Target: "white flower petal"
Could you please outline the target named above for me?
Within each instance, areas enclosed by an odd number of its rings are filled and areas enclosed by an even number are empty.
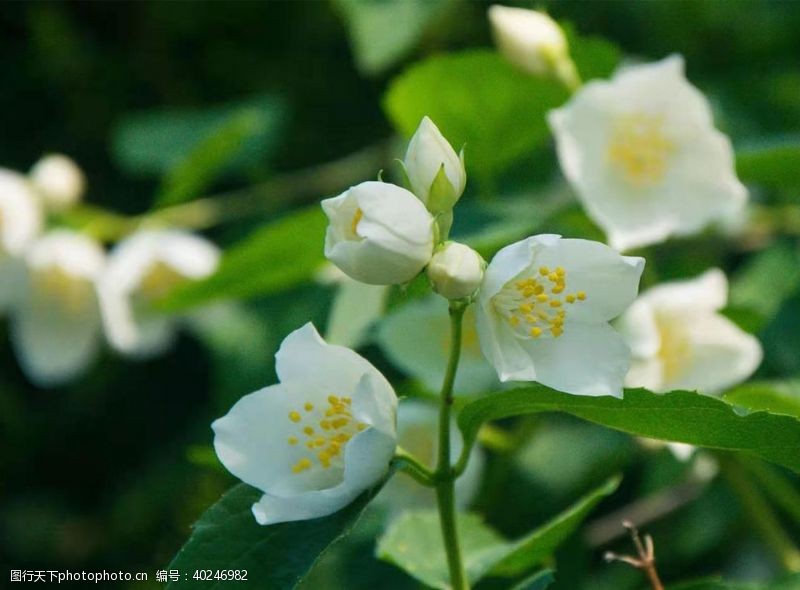
[[[641,299],[653,307],[667,309],[671,308],[693,310],[718,311],[726,306],[728,295],[728,284],[726,276],[721,270],[714,268],[693,279],[681,281],[674,281],[653,287],[642,294]]]
[[[594,322],[611,320],[621,314],[636,298],[640,277],[644,267],[644,258],[621,256],[611,248],[598,242],[580,239],[562,239],[551,246],[543,249],[536,256],[534,262],[536,266],[542,265],[551,268],[562,266],[566,271],[566,283],[567,291],[573,293],[582,291],[587,294],[587,299],[576,304],[568,310],[568,321],[581,321]]]
[[[479,337],[480,347],[485,357],[496,369],[500,381],[532,381],[537,380],[537,372],[528,353],[512,331],[497,318],[494,310],[488,308],[492,303],[488,303],[476,317],[477,332]],[[479,305],[484,306],[483,301]]]
[[[714,128],[710,106],[704,96],[684,78],[682,59],[677,55],[656,63],[623,68],[609,81],[589,82],[564,106],[549,113],[548,120],[556,137],[558,156],[565,175],[576,190],[590,216],[605,230],[614,248],[624,249],[660,242],[672,235],[694,234],[711,222],[733,215],[746,201],[747,191],[735,176],[733,151],[728,139]]]
[[[21,175],[10,170],[0,169],[0,256],[10,255],[15,256],[21,255],[30,244],[39,236],[43,223],[43,215],[40,204],[29,182]]]
[[[497,252],[485,272],[484,279],[480,292],[480,300],[487,300],[497,294],[509,280],[516,276],[531,264],[537,253],[557,243],[562,238],[554,234],[542,234],[521,240],[503,248]]]
[[[626,312],[612,324],[623,337],[630,348],[634,358],[648,358],[656,355],[661,345],[661,339],[654,309],[644,298],[640,297],[630,306]]]
[[[607,324],[590,325],[584,324],[573,324],[558,338],[547,340],[530,340],[524,341],[525,348],[530,355],[536,368],[536,381],[558,390],[579,395],[596,396],[610,395],[621,398],[623,381],[629,367],[629,350],[621,336]]]

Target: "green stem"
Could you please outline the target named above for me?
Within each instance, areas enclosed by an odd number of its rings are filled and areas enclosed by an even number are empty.
[[[790,572],[800,572],[800,553],[782,526],[771,507],[735,457],[719,456],[721,469],[736,494],[745,513],[765,542],[772,550],[784,568]]]
[[[438,462],[436,474],[436,490],[442,534],[446,551],[452,590],[468,590],[469,588],[461,555],[457,530],[455,503],[455,480],[457,476],[450,463],[450,439],[451,411],[453,403],[453,386],[459,362],[462,342],[462,320],[466,306],[462,303],[451,303],[449,310],[451,325],[450,353],[445,376],[441,391],[439,426]]]
[[[415,479],[419,483],[427,487],[435,487],[435,474],[431,471],[409,452],[398,446],[395,455],[396,466],[403,471]]]

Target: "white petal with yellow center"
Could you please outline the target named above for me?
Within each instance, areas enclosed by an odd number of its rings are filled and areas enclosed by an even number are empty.
[[[98,351],[102,336],[96,284],[105,263],[105,256],[100,246],[85,235],[58,229],[46,235],[34,244],[26,255],[24,272],[22,279],[23,296],[15,304],[12,310],[11,332],[13,344],[21,366],[32,382],[44,388],[63,384],[77,377],[86,370]]]
[[[628,368],[629,354],[627,347],[607,322],[625,310],[635,297],[644,262],[641,258],[623,257],[605,245],[585,240],[563,239],[556,235],[540,235],[515,243],[498,252],[487,269],[478,300],[478,331],[482,351],[496,369],[501,380],[534,380],[559,390],[580,395],[621,395],[622,380]]]
[[[713,269],[692,280],[667,283],[654,287],[643,294],[620,319],[617,325],[631,347],[633,355],[632,367],[626,379],[627,385],[645,387],[657,392],[679,389],[697,390],[706,393],[715,393],[741,382],[750,376],[760,364],[763,353],[759,342],[717,311],[725,306],[727,299],[727,282],[723,273],[717,269]]]
[[[217,247],[203,238],[181,230],[142,230],[118,244],[112,252],[107,269],[102,279],[100,289],[104,321],[109,340],[114,348],[124,353],[140,357],[152,356],[161,352],[170,345],[175,335],[175,319],[154,310],[153,303],[169,294],[177,287],[187,282],[208,277],[216,270],[220,256]]]
[[[660,242],[672,235],[688,235],[698,232],[710,223],[728,218],[743,207],[748,193],[735,174],[733,152],[729,139],[715,128],[708,100],[685,79],[682,57],[673,56],[656,63],[621,68],[610,81],[591,81],[575,94],[568,104],[549,113],[548,120],[555,136],[559,160],[564,174],[576,190],[589,215],[605,230],[612,245],[621,250]]]
[[[221,461],[237,477],[263,491],[265,495],[252,509],[259,524],[266,524],[324,516],[342,508],[382,478],[394,453],[396,441],[395,417],[397,400],[391,386],[373,366],[350,349],[324,343],[310,323],[285,338],[276,358],[280,383],[244,397],[222,418],[213,423],[215,448]]]

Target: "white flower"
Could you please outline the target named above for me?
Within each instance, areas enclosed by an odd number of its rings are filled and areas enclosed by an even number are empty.
[[[171,344],[175,334],[175,319],[153,309],[152,302],[162,298],[183,283],[208,277],[216,270],[219,260],[219,251],[216,246],[203,238],[181,230],[141,230],[118,244],[112,252],[100,285],[103,318],[110,343],[119,351],[136,356],[150,356],[161,352]]]
[[[487,11],[496,45],[507,60],[530,74],[541,75],[558,72],[564,63],[572,64],[568,54],[568,43],[563,31],[557,23],[546,13],[521,8],[493,5]]]
[[[594,81],[587,84],[565,106],[550,112],[548,119],[555,136],[562,170],[577,192],[590,216],[606,231],[611,245],[620,250],[657,243],[672,235],[688,235],[698,232],[712,221],[724,218],[744,205],[748,194],[734,172],[734,155],[729,139],[715,128],[709,103],[700,91],[685,79],[683,58],[673,55],[657,63],[623,68],[609,81]]]
[[[398,408],[397,425],[397,442],[399,447],[408,452],[428,466],[433,466],[438,459],[438,409],[436,405],[417,399],[407,399],[401,401]],[[375,502],[386,507],[391,512],[396,514],[408,509],[432,508],[436,505],[434,490],[420,485],[409,476],[403,473],[399,473],[389,481],[376,498]],[[463,474],[455,482],[456,504],[462,509],[470,504],[479,490],[484,466],[484,452],[476,444],[471,451],[468,465]],[[463,445],[461,434],[453,419],[450,430],[451,440],[450,462],[455,462],[460,455]]]
[[[607,395],[622,396],[622,383],[629,366],[630,353],[622,338],[608,323],[624,311],[635,298],[644,262],[642,258],[621,256],[609,247],[596,242],[545,234],[528,238],[502,249],[489,264],[478,298],[477,323],[481,349],[497,371],[501,380],[535,381],[568,393],[594,396]]]
[[[481,284],[485,267],[485,262],[479,254],[467,246],[456,242],[445,242],[434,254],[427,268],[427,275],[435,291],[444,297],[451,300],[461,299],[472,296]]]
[[[449,354],[450,340],[450,326],[447,301],[435,295],[431,295],[425,298],[409,302],[395,310],[380,323],[377,334],[377,341],[384,353],[393,364],[412,377],[420,381],[424,388],[432,392],[438,392],[442,385]],[[498,389],[500,385],[495,371],[487,362],[480,350],[475,322],[474,306],[468,306],[463,317],[461,358],[456,376],[454,388],[456,394],[477,394]]]
[[[681,389],[698,390],[705,393],[716,393],[744,380],[752,374],[761,362],[762,350],[757,339],[741,330],[731,321],[718,313],[727,303],[727,279],[719,269],[712,269],[695,279],[662,284],[644,292],[618,321],[617,326],[631,348],[633,361],[625,384],[632,387],[644,387],[657,392]]]
[[[339,196],[322,201],[322,207],[329,220],[325,241],[325,256],[353,279],[370,284],[399,284],[411,280],[426,266],[432,254],[434,242],[434,224],[432,216],[412,193],[400,187],[387,183],[371,181],[354,186]]]
[[[412,190],[422,201],[431,212],[438,213],[450,211],[463,193],[466,183],[466,174],[463,161],[429,117],[425,116],[409,143],[404,161],[405,168]]]
[[[45,203],[54,210],[64,209],[74,204],[80,200],[85,190],[86,180],[82,171],[73,160],[62,154],[51,154],[43,157],[32,168],[29,175],[31,182],[41,195]]]
[[[25,268],[20,278],[22,295],[12,307],[11,326],[12,340],[20,365],[32,382],[43,387],[60,385],[80,375],[95,357],[102,339],[102,332],[96,285],[105,264],[105,255],[100,245],[84,235],[65,230],[56,230],[47,234],[31,246],[25,257]]]
[[[385,476],[396,447],[396,396],[390,384],[371,364],[350,349],[325,343],[310,323],[287,336],[276,356],[279,383],[246,396],[236,403],[227,415],[212,423],[216,453],[227,469],[240,479],[264,492],[264,496],[252,508],[256,520],[261,525],[323,517],[341,509]]]
[[[43,217],[41,208],[34,192],[24,176],[10,170],[0,169],[0,310],[5,309],[18,295],[19,281],[17,275],[20,270],[19,258],[41,232]]]

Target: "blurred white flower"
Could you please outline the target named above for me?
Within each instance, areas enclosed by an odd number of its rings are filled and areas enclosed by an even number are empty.
[[[757,339],[743,331],[719,312],[727,303],[727,279],[720,269],[712,269],[695,279],[662,284],[644,292],[615,324],[631,348],[633,362],[625,384],[632,387],[644,387],[657,392],[679,389],[697,390],[706,393],[716,393],[747,379],[756,369],[762,360],[762,349]]]
[[[434,466],[438,457],[438,409],[436,405],[417,399],[407,399],[401,401],[398,408],[397,423],[397,445],[429,466]],[[436,505],[435,492],[430,488],[421,486],[405,473],[398,473],[386,485],[374,501],[387,508],[391,513],[396,514],[408,509],[430,508]],[[465,508],[470,504],[479,490],[484,466],[484,453],[477,444],[472,449],[467,469],[455,482],[456,502],[459,508]],[[463,440],[455,421],[451,421],[451,462],[457,461],[463,446]]]
[[[527,9],[497,5],[492,5],[488,10],[488,15],[496,45],[507,60],[524,71],[536,75],[544,75],[553,74],[571,84],[578,83],[575,67],[570,57],[566,36],[560,26],[547,13]]]
[[[153,302],[164,297],[181,284],[208,277],[216,270],[219,260],[219,249],[206,239],[181,230],[141,230],[118,244],[111,254],[100,284],[100,293],[104,320],[109,341],[114,348],[124,353],[144,357],[160,353],[171,344],[175,335],[175,317],[161,313],[153,308]]]
[[[501,380],[536,381],[558,390],[573,394],[595,396],[608,395],[622,397],[622,384],[630,363],[630,353],[622,338],[608,323],[623,312],[635,298],[644,262],[642,258],[621,256],[609,247],[599,243],[580,239],[564,239],[556,235],[543,234],[525,239],[500,250],[488,266],[478,298],[477,325],[481,348],[487,358],[494,366]]]
[[[399,284],[411,280],[426,266],[432,254],[434,242],[434,222],[432,216],[412,193],[400,187],[387,183],[371,181],[354,186],[339,196],[322,201],[322,207],[329,220],[325,241],[325,256],[352,278],[367,284]]]
[[[12,342],[22,369],[34,384],[44,387],[61,385],[78,376],[86,370],[98,351],[103,337],[96,285],[105,265],[105,255],[100,245],[84,235],[66,230],[56,230],[47,234],[32,245],[25,255],[25,265],[20,277],[21,296],[13,303],[11,319]]]
[[[413,192],[432,213],[441,213],[450,211],[463,193],[466,183],[466,174],[462,157],[457,154],[429,117],[425,116],[409,143],[404,161],[404,165]]]
[[[0,169],[0,310],[5,310],[14,298],[18,297],[20,281],[18,275],[23,265],[20,258],[33,241],[39,236],[42,228],[43,216],[39,202],[32,188],[25,177],[10,170]]]
[[[588,213],[606,232],[611,245],[620,250],[661,242],[671,235],[686,235],[697,233],[712,221],[725,218],[745,204],[748,192],[735,175],[733,151],[729,139],[715,128],[709,103],[700,91],[685,79],[683,58],[672,56],[656,63],[623,68],[609,81],[592,81],[577,92],[567,105],[550,112],[548,119],[556,139],[558,155],[563,172],[579,195]]]
[[[475,251],[466,245],[450,241],[442,245],[434,254],[427,268],[427,275],[434,290],[447,299],[454,300],[470,297],[476,292],[481,283],[486,264],[482,257]]]
[[[377,342],[390,361],[408,375],[420,381],[428,391],[437,392],[441,388],[449,355],[450,339],[450,325],[447,300],[434,295],[409,302],[393,311],[379,323]],[[480,350],[475,323],[474,305],[466,309],[463,321],[461,358],[454,385],[455,394],[476,394],[498,389],[500,385],[495,371],[487,362]]]
[[[245,396],[233,406],[229,413],[211,424],[215,434],[214,445],[219,459],[232,474],[265,493],[252,508],[256,521],[261,525],[316,518],[328,515],[344,507],[383,478],[393,457],[396,445],[396,396],[390,384],[371,364],[350,349],[325,343],[310,323],[288,335],[276,356],[279,383]]]
[[[39,193],[47,206],[55,210],[62,210],[78,202],[82,197],[86,187],[86,180],[83,172],[71,158],[60,154],[50,154],[41,158],[32,168],[29,174],[30,181]]]

